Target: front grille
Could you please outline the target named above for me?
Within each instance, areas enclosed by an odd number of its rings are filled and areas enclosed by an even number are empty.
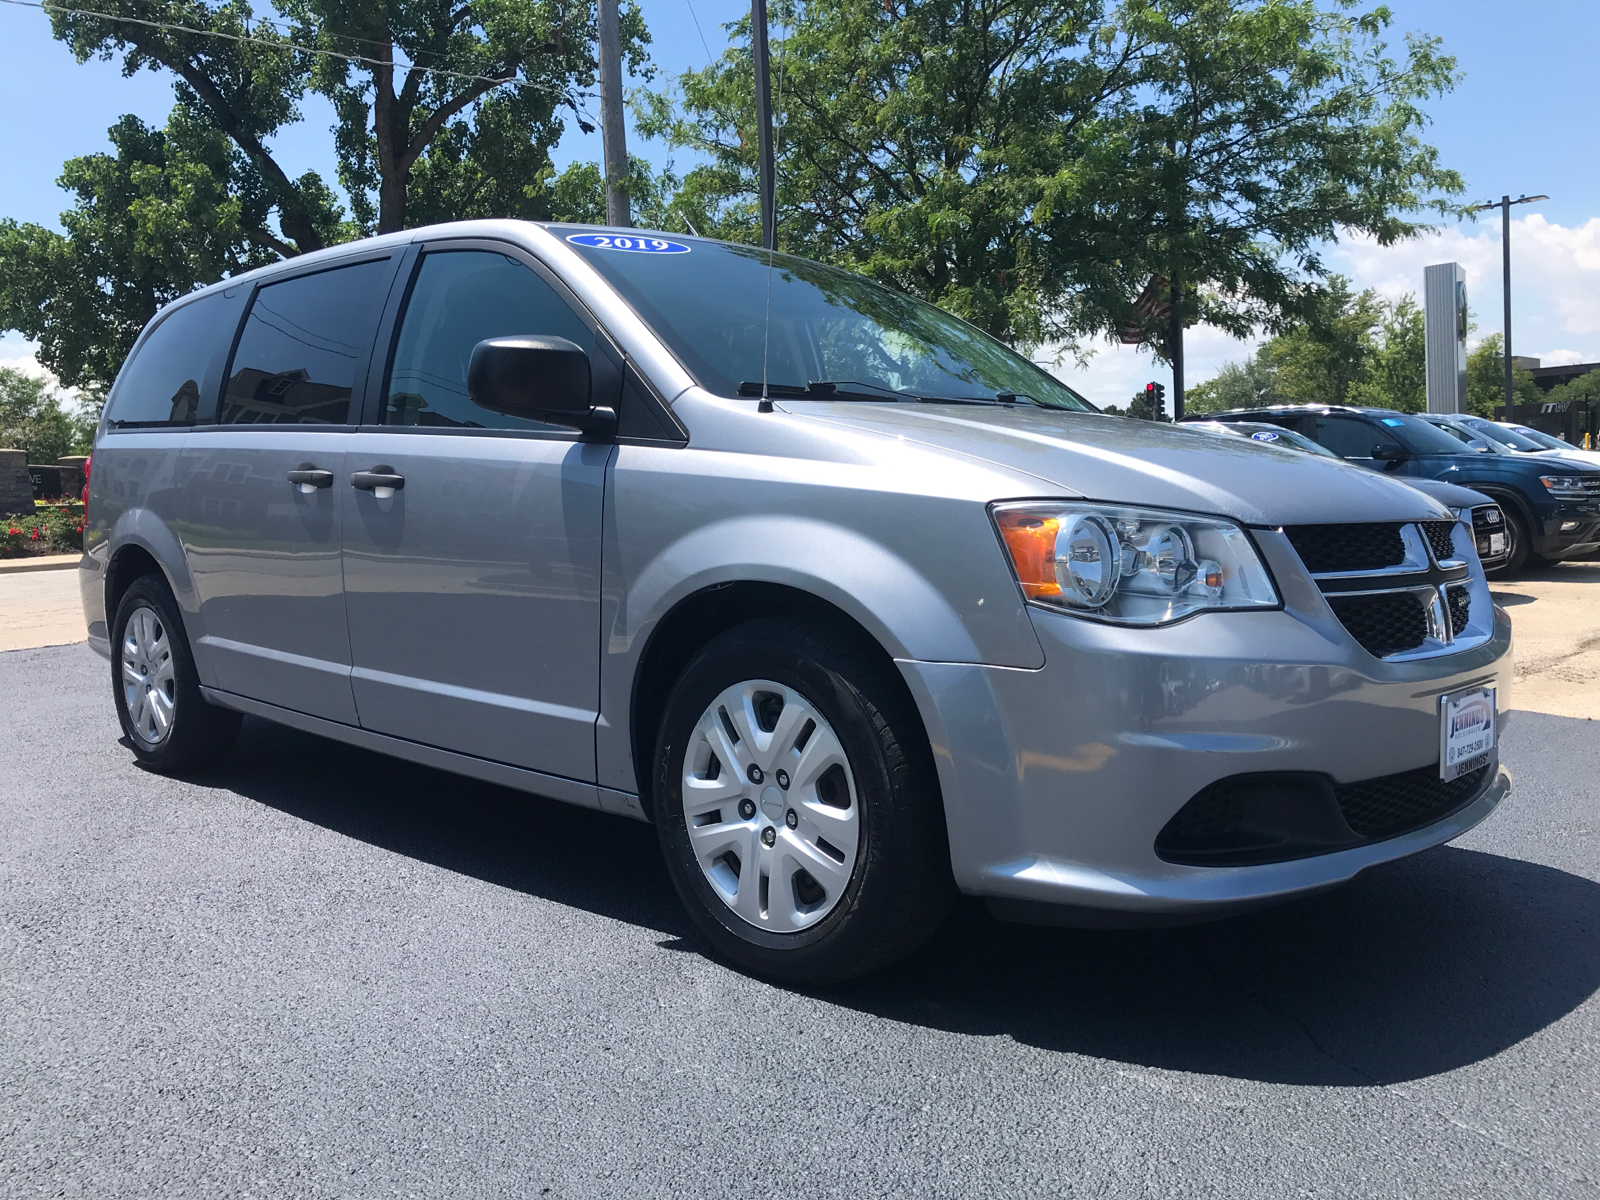
[[[1450,585],[1447,590],[1448,606],[1453,637],[1462,636],[1470,618],[1471,606],[1471,598],[1468,585]]]
[[[1440,562],[1456,558],[1453,539],[1454,523],[1443,521],[1432,521],[1418,523],[1433,552],[1435,560]]]
[[[1493,762],[1447,783],[1439,778],[1437,765],[1346,784],[1334,784],[1324,775],[1300,772],[1237,775],[1220,780],[1202,789],[1172,817],[1155,839],[1154,850],[1165,861],[1197,866],[1237,866],[1289,861],[1342,850],[1413,831],[1452,815],[1482,794],[1495,767]]]
[[[1328,595],[1327,600],[1334,613],[1358,643],[1370,653],[1380,658],[1414,649],[1423,645],[1428,633],[1427,616],[1418,594],[1408,590],[1349,596]]]
[[[1472,517],[1474,528],[1477,532],[1499,531],[1503,529],[1504,523],[1503,513],[1498,505],[1483,505],[1472,510]]]
[[[1311,574],[1367,570],[1380,570],[1400,565],[1406,559],[1401,523],[1357,523],[1342,524],[1287,526],[1283,531]]]
[[[1439,820],[1465,805],[1481,790],[1492,767],[1491,763],[1448,782],[1440,779],[1437,765],[1354,783],[1335,785],[1335,794],[1344,817],[1353,832],[1367,841],[1396,836]]]

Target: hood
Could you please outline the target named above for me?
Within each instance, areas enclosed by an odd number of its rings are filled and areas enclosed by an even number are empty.
[[[1103,502],[1179,509],[1227,516],[1247,524],[1268,525],[1447,519],[1453,514],[1421,492],[1374,471],[1247,439],[1130,418],[1019,407],[895,403],[791,401],[782,406],[793,415],[910,441],[950,453],[973,457],[1035,477],[1042,486],[1016,496],[1065,494]]]
[[[1442,481],[1408,477],[1403,480],[1403,485],[1417,490],[1451,508],[1466,508],[1493,503],[1493,499],[1485,494],[1463,486]]]

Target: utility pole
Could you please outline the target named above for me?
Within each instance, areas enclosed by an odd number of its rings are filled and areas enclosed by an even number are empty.
[[[1183,330],[1180,287],[1174,270],[1174,278],[1170,287],[1170,321],[1168,337],[1173,379],[1172,409],[1174,422],[1181,421],[1184,415],[1184,385]]]
[[[601,110],[607,225],[628,227],[632,225],[629,200],[626,188],[629,168],[626,148],[621,69],[620,36],[617,0],[598,0],[598,31],[600,58]]]
[[[763,247],[774,250],[776,243],[775,216],[775,181],[767,20],[766,0],[752,0],[751,42],[754,59],[758,131],[759,181]]]
[[[1484,211],[1496,208],[1501,209],[1503,221],[1502,235],[1503,253],[1504,324],[1503,329],[1504,373],[1504,420],[1511,424],[1514,419],[1512,340],[1510,223],[1510,206],[1550,199],[1546,195],[1524,196],[1514,200],[1503,194],[1501,201],[1472,206],[1468,211]]]

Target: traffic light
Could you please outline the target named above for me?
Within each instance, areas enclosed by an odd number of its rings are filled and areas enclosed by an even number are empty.
[[[1147,383],[1145,393],[1150,411],[1150,419],[1163,421],[1167,419],[1165,409],[1165,385],[1155,382]]]

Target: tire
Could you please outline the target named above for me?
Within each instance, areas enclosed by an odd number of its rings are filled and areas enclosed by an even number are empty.
[[[1507,559],[1498,567],[1485,573],[1489,579],[1498,580],[1511,578],[1526,566],[1530,557],[1531,535],[1527,522],[1510,502],[1499,502],[1505,517],[1505,529],[1511,544]]]
[[[881,968],[915,951],[943,922],[955,897],[941,799],[925,732],[901,681],[875,649],[823,623],[804,618],[769,618],[744,624],[713,639],[687,666],[668,698],[657,740],[654,818],[668,870],[679,896],[715,955],[744,970],[782,983],[811,986],[840,982]]]
[[[209,704],[202,695],[179,608],[166,582],[152,573],[136,579],[119,601],[111,629],[113,697],[119,721],[139,763],[160,773],[179,773],[211,766],[225,756],[235,741],[243,718],[239,713]]]

